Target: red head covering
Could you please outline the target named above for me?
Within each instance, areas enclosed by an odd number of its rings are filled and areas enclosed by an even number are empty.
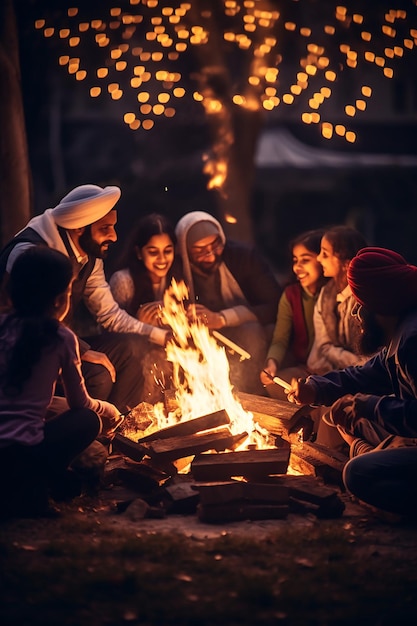
[[[350,263],[348,268],[347,277],[348,283],[356,300],[369,311],[383,315],[399,315],[417,306],[417,267],[409,264],[401,255],[391,250],[377,247],[367,247],[360,250]]]

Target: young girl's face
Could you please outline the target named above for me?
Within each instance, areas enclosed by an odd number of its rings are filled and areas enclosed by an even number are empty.
[[[334,253],[332,244],[324,236],[321,241],[321,249],[317,259],[322,266],[323,270],[323,276],[331,278],[337,278],[344,272],[344,268],[346,263],[341,261]]]
[[[319,287],[319,281],[323,274],[321,265],[317,260],[317,254],[309,250],[302,244],[298,244],[293,247],[293,271],[302,287],[313,295],[316,293]]]
[[[172,265],[174,260],[174,244],[168,235],[164,233],[162,234],[154,235],[141,249],[137,249],[138,258],[142,259],[153,283],[159,283],[162,278],[165,277]]]

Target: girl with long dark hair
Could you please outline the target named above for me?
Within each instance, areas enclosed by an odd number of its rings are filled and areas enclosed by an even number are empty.
[[[49,496],[63,492],[63,483],[76,482],[76,476],[68,468],[73,459],[92,443],[101,432],[105,434],[112,429],[120,418],[118,409],[110,403],[91,398],[87,393],[81,371],[78,341],[74,333],[61,323],[68,311],[73,273],[71,261],[62,253],[44,246],[35,246],[20,255],[12,267],[8,287],[12,310],[0,314],[0,479],[2,486],[0,505],[0,516],[21,515],[43,515],[49,511]],[[69,409],[53,418],[46,419],[59,376],[62,381]],[[106,421],[106,427],[102,429],[102,419]]]
[[[152,213],[141,218],[134,228],[125,252],[119,264],[119,268],[111,277],[109,282],[114,298],[123,309],[143,322],[157,326],[161,324],[161,304],[165,290],[169,287],[173,277],[179,280],[182,276],[179,260],[175,256],[176,239],[173,226],[165,216],[156,213]]]

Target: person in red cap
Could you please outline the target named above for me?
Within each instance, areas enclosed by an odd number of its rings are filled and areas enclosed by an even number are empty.
[[[348,283],[357,302],[355,313],[362,322],[362,348],[372,352],[379,351],[362,366],[353,366],[321,376],[311,376],[304,380],[293,381],[287,398],[296,404],[330,406],[327,421],[337,428],[350,447],[350,459],[344,468],[343,477],[346,488],[360,500],[390,513],[414,516],[417,512],[417,349],[417,267],[410,264],[397,252],[380,247],[365,247],[353,258],[348,269]]]

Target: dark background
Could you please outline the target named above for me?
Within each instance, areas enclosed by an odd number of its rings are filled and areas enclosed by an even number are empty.
[[[139,216],[152,211],[164,212],[174,221],[190,210],[206,210],[216,215],[216,192],[206,190],[207,179],[202,172],[203,155],[210,147],[210,137],[201,105],[184,97],[174,119],[159,119],[151,131],[132,131],[124,122],[117,102],[106,103],[89,97],[86,87],[72,79],[56,62],[61,51],[59,40],[47,40],[33,27],[34,19],[42,16],[42,12],[55,10],[58,20],[61,3],[31,1],[15,3],[19,30],[22,83],[33,184],[35,214],[55,205],[64,194],[77,184],[92,183],[101,185],[116,184],[123,190],[119,206],[119,242],[114,246],[108,261],[109,272],[133,223]],[[287,272],[289,266],[288,243],[293,236],[306,229],[338,223],[348,223],[360,229],[371,244],[391,247],[402,253],[413,263],[417,263],[416,231],[417,227],[417,166],[403,166],[395,157],[406,155],[417,157],[417,53],[413,50],[397,81],[391,84],[386,94],[391,115],[379,116],[380,101],[370,102],[366,116],[350,124],[359,137],[353,145],[337,137],[328,142],[322,138],[316,126],[307,126],[299,122],[299,114],[296,110],[283,115],[278,107],[275,114],[266,115],[263,134],[283,128],[315,154],[306,167],[285,161],[257,168],[251,203],[254,238],[278,273]],[[331,152],[342,153],[350,158],[349,164],[339,167],[324,165],[319,155]],[[365,165],[355,158],[364,155],[388,155],[385,165]],[[404,76],[408,82],[407,105],[402,112]]]

